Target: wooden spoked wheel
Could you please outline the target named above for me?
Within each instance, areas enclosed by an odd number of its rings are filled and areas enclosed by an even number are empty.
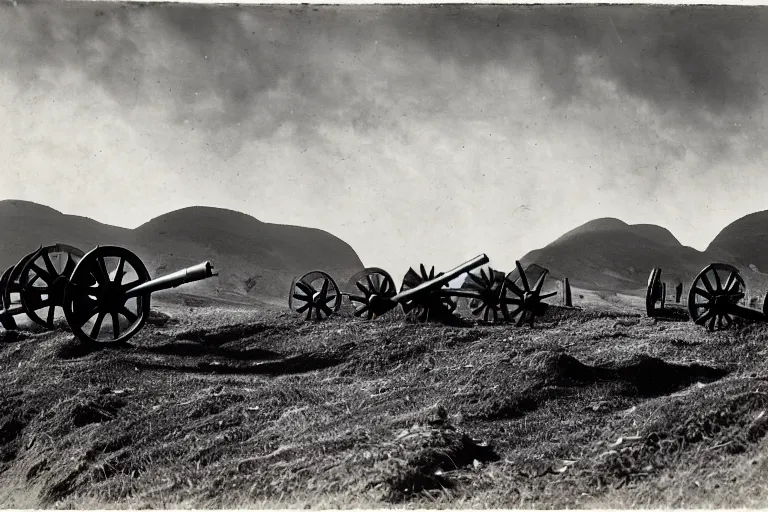
[[[496,274],[493,269],[489,267],[487,272],[483,269],[480,270],[480,276],[469,272],[463,287],[478,293],[479,297],[469,299],[469,306],[472,314],[477,317],[482,317],[485,322],[490,322],[495,323],[499,321],[504,317],[501,311],[501,291],[503,287],[504,279],[496,279]]]
[[[7,270],[3,276],[4,280],[2,287],[2,299],[4,312],[13,312],[11,316],[26,313],[22,300],[21,294],[23,289],[23,285],[20,281],[21,273],[25,266],[43,247],[37,248],[37,250],[22,257],[17,264]]]
[[[15,330],[17,326],[12,314],[7,311],[4,302],[4,291],[10,275],[14,268],[12,264],[0,277],[0,325],[6,330]]]
[[[714,263],[709,265],[697,275],[689,291],[688,300],[688,307],[692,320],[699,325],[706,325],[708,330],[727,329],[733,322],[732,306],[736,305],[745,296],[746,285],[737,268],[731,265],[720,263]]]
[[[347,285],[348,295],[349,300],[356,304],[354,314],[357,317],[364,317],[369,320],[376,318],[376,313],[380,308],[377,307],[379,302],[383,299],[389,299],[395,296],[397,292],[395,283],[391,276],[384,270],[376,267],[369,267],[351,277]]]
[[[26,262],[21,271],[19,279],[21,286],[20,296],[27,315],[33,322],[53,330],[57,309],[61,310],[63,306],[65,289],[77,264],[84,254],[80,249],[64,244],[55,244],[40,249]]]
[[[647,286],[645,299],[647,316],[651,318],[657,316],[656,302],[661,301],[661,309],[663,309],[665,305],[665,298],[662,293],[661,274],[661,268],[654,268],[650,274]]]
[[[289,307],[298,314],[306,314],[306,320],[310,320],[313,314],[318,321],[339,311],[342,301],[342,296],[336,283],[327,273],[320,271],[314,271],[306,273],[292,283],[289,298]]]
[[[150,280],[150,275],[140,258],[125,248],[114,246],[100,246],[84,255],[77,264],[66,287],[63,307],[66,319],[75,335],[83,342],[94,344],[118,344],[126,342],[142,328],[150,312],[150,294],[128,297],[127,292],[131,289]]]
[[[526,275],[519,261],[515,261],[518,276],[515,280],[514,271],[509,273],[503,282],[500,300],[502,311],[506,320],[510,322],[515,321],[517,327],[527,322],[531,327],[534,323],[535,317],[543,314],[546,310],[548,305],[542,301],[547,298],[554,296],[557,292],[542,294],[543,283],[548,272],[545,268],[532,288],[530,285]],[[520,282],[519,286],[516,281]]]
[[[401,306],[408,319],[416,320],[420,322],[425,322],[431,319],[444,319],[452,315],[457,306],[457,302],[455,298],[446,295],[442,295],[437,291],[428,291],[420,294],[402,303]],[[425,282],[434,279],[442,274],[435,275],[435,270],[434,265],[428,273],[424,265],[420,264],[420,274],[410,267],[402,282],[400,291],[401,293],[416,287]]]

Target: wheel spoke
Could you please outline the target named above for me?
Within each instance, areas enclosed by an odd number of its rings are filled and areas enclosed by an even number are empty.
[[[51,326],[53,325],[55,312],[55,305],[50,305],[48,310],[47,321],[48,325]]]
[[[297,313],[302,313],[308,309],[306,308],[310,308],[312,304],[310,303],[312,302],[306,302],[305,304],[298,308],[296,310]]]
[[[308,303],[307,305],[308,307],[307,311],[306,320],[310,320],[312,315],[313,308],[311,303]]]
[[[506,298],[506,297],[502,299],[504,303],[509,304],[514,304],[518,305],[522,304],[522,300],[518,298],[514,297],[512,298]]]
[[[715,290],[713,288],[706,274],[703,274],[701,277],[702,282],[704,285],[708,293],[713,294]]]
[[[106,269],[106,265],[102,257],[98,256],[96,260],[95,270],[93,274],[97,281],[101,284],[107,284],[109,281],[108,275]]]
[[[302,295],[297,293],[293,293],[293,298],[298,300],[305,301],[311,301],[311,297],[305,296],[307,295]]]
[[[322,300],[326,297],[328,292],[329,286],[329,281],[330,280],[326,279],[323,282],[323,284],[319,293],[319,298]]]
[[[718,291],[722,291],[722,286],[719,274],[716,268],[713,272],[715,280],[715,290]]]
[[[359,317],[364,313],[369,310],[369,305],[367,304],[362,304],[360,307],[356,308],[354,314]]]
[[[119,338],[120,331],[119,318],[118,313],[112,311],[111,315],[113,330],[113,339],[115,339]]]
[[[716,321],[716,319],[714,315],[710,318],[708,326],[708,330],[713,331],[714,331],[715,319]]]
[[[544,283],[544,281],[548,272],[548,271],[544,270],[539,277],[533,289],[534,293],[540,293]]]
[[[704,313],[696,320],[695,321],[696,324],[703,325],[711,318],[714,316],[714,312],[710,309],[709,309]]]
[[[708,300],[712,300],[712,294],[700,288],[696,287],[693,288],[693,289],[695,293],[704,297]]]
[[[107,313],[102,311],[99,312],[96,320],[92,328],[90,335],[91,338],[96,339],[100,332],[102,323]]]
[[[479,287],[483,287],[483,283],[480,277],[479,277],[471,272],[467,274],[470,279],[473,282],[469,284],[473,284]]]
[[[506,277],[506,281],[507,289],[511,289],[513,293],[519,297],[521,297],[524,295],[524,291],[519,288],[511,279],[507,278]]]
[[[348,297],[351,301],[358,302],[365,302],[367,301],[366,297],[362,296],[349,294]]]
[[[93,316],[98,311],[98,302],[89,297],[87,298],[82,298],[78,301],[73,303],[73,311],[77,317],[81,327],[85,325]]]
[[[314,288],[310,285],[301,281],[297,281],[295,285],[309,297],[313,296],[315,292]]]
[[[48,253],[47,252],[43,252],[42,257],[46,268],[51,277],[58,275],[58,273],[55,268],[52,262]]]
[[[541,300],[555,296],[557,294],[556,290],[555,292],[551,292],[540,296],[539,299]]]
[[[66,262],[63,270],[63,274],[67,276],[71,276],[74,269],[76,265],[70,254],[68,253],[67,261]]]
[[[333,312],[326,304],[322,304],[321,303],[320,308],[327,316],[331,316],[333,313]]]
[[[527,278],[523,269],[522,266],[519,261],[516,261],[516,266],[519,273],[519,276],[521,280],[521,283],[525,292],[531,292],[530,287]]]
[[[115,277],[114,282],[119,285],[122,283],[122,279],[124,275],[125,258],[120,257],[118,265],[115,273]]]
[[[45,270],[39,266],[35,263],[30,264],[30,269],[34,270],[37,275],[45,282],[50,285],[54,278]]]
[[[331,295],[325,298],[325,304],[327,304],[329,302],[337,300],[338,295],[334,294],[335,295]]]
[[[711,307],[711,304],[708,302],[703,303],[699,302],[697,302],[693,305],[697,308],[701,308],[708,309]]]
[[[484,307],[485,309],[485,304],[481,302],[480,305],[479,305],[472,310],[472,314],[474,315],[478,315],[482,310]]]
[[[723,316],[723,318],[725,321],[725,328],[727,328],[731,326],[732,322],[732,320],[729,314],[727,313],[726,312]]]
[[[371,291],[367,289],[366,288],[363,284],[358,281],[357,283],[356,281],[356,287],[364,294],[366,298],[370,296],[371,295]]]
[[[522,310],[522,306],[518,306],[518,307],[513,310],[513,311],[508,313],[510,319],[512,319]]]
[[[120,312],[128,321],[128,322],[132,324],[139,317],[127,308],[124,305]]]
[[[732,270],[729,275],[728,279],[727,279],[723,289],[726,291],[730,291],[731,286],[734,284],[735,280],[735,274]]]
[[[375,285],[371,275],[370,274],[366,276],[366,279],[370,287],[371,293],[377,291],[377,286]]]

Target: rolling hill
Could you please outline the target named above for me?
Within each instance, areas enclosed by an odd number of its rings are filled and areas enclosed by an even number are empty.
[[[75,246],[87,251],[98,245],[116,244],[128,248],[141,257],[153,277],[169,273],[206,260],[212,261],[219,276],[201,282],[185,285],[184,292],[229,299],[250,297],[263,300],[284,302],[292,279],[310,270],[323,269],[340,278],[346,278],[363,268],[360,258],[348,244],[324,231],[308,228],[265,223],[245,214],[229,210],[206,207],[192,207],[174,211],[156,218],[132,230],[103,224],[87,218],[64,214],[48,207],[26,201],[0,200],[0,230],[3,234],[3,243],[0,249],[0,265],[4,269],[15,263],[25,254],[40,246],[59,242]]]
[[[741,266],[750,268],[761,273],[768,273],[768,253],[766,249],[768,245],[768,210],[747,215],[733,222],[724,228],[713,240],[706,249],[708,253],[732,260]]]
[[[554,278],[569,277],[573,286],[590,290],[639,293],[645,289],[650,271],[655,266],[663,269],[662,279],[670,284],[682,281],[686,287],[699,272],[710,263],[717,261],[736,265],[750,288],[759,287],[761,291],[765,285],[765,278],[749,268],[749,262],[768,269],[768,256],[756,261],[751,255],[758,253],[751,240],[768,239],[768,224],[751,221],[745,222],[737,221],[723,231],[706,251],[701,251],[682,245],[666,228],[648,224],[630,225],[616,218],[604,218],[591,221],[566,233],[545,247],[526,254],[521,261],[526,265],[534,262],[549,269]],[[759,234],[762,225],[765,233]]]

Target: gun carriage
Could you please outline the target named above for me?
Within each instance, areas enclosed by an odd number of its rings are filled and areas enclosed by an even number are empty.
[[[738,269],[732,265],[723,263],[712,263],[699,272],[690,285],[686,305],[678,307],[671,307],[666,304],[666,291],[661,279],[661,268],[655,268],[651,271],[646,292],[646,311],[648,316],[654,318],[666,318],[675,317],[693,321],[698,325],[704,326],[710,331],[726,329],[738,321],[745,320],[760,322],[768,321],[768,295],[761,311],[740,305],[746,295],[747,286]]]
[[[352,276],[347,284],[346,291],[341,291],[331,276],[324,272],[316,270],[307,273],[293,281],[289,294],[289,307],[298,314],[305,315],[305,320],[315,319],[320,320],[337,313],[340,309],[344,298],[354,305],[354,316],[371,320],[385,314],[399,306],[408,318],[423,322],[432,319],[446,321],[454,315],[460,298],[468,299],[472,314],[487,322],[514,321],[518,326],[526,323],[533,325],[535,318],[546,312],[547,304],[542,300],[554,296],[557,292],[543,293],[542,290],[547,273],[546,268],[532,287],[520,263],[516,262],[517,276],[514,271],[499,279],[492,268],[481,269],[478,275],[470,272],[489,262],[488,255],[482,254],[447,272],[436,274],[433,266],[428,273],[423,263],[416,272],[412,267],[404,276],[399,293],[390,274],[378,267],[369,267]],[[466,273],[465,287],[451,289],[447,284]]]
[[[41,248],[23,257],[18,263],[7,270],[0,279],[0,295],[2,302],[0,320],[6,330],[17,329],[14,316],[25,314],[33,321],[49,329],[53,329],[56,308],[63,310],[66,321],[75,336],[84,343],[117,344],[126,342],[140,331],[149,316],[151,294],[163,290],[215,276],[211,263],[207,261],[165,276],[151,279],[146,267],[137,255],[125,248],[116,246],[99,246],[87,253],[68,245],[57,244]],[[56,255],[60,261],[66,254],[66,260],[57,267],[51,255]]]

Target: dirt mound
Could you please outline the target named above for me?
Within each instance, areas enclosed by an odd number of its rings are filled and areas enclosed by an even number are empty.
[[[410,454],[405,460],[398,464],[392,475],[386,478],[385,482],[389,490],[386,496],[387,501],[396,503],[408,500],[413,495],[435,489],[452,488],[453,484],[450,478],[450,472],[488,462],[498,461],[499,457],[491,447],[470,437],[465,433],[456,430],[449,426],[438,427],[415,425],[410,429],[401,431],[396,438],[397,443],[405,447],[405,451]]]

